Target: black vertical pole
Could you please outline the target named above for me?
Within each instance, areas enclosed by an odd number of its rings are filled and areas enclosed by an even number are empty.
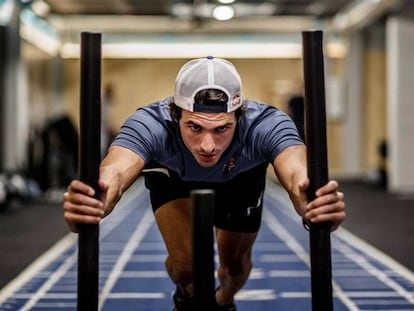
[[[303,44],[303,62],[304,72],[306,136],[307,151],[308,173],[310,184],[307,195],[309,201],[314,200],[316,190],[328,182],[328,171],[326,129],[325,94],[324,77],[323,38],[322,31],[306,31],[302,32]],[[312,310],[317,311],[328,311],[333,310],[332,287],[331,249],[330,236],[330,223],[310,224],[311,273],[312,303]]]
[[[79,179],[87,184],[91,185],[95,190],[97,199],[99,196],[99,188],[98,184],[99,176],[99,167],[101,159],[100,146],[101,114],[101,34],[97,33],[82,32],[81,37],[81,70],[80,101],[80,124],[79,157]],[[93,311],[98,310],[99,252],[99,225],[91,224],[78,224],[79,236],[78,245],[79,249],[78,258],[78,311]]]
[[[214,221],[214,190],[204,189],[206,190],[195,190],[191,191],[193,220],[193,257],[194,285],[193,310],[202,311],[210,311],[214,309],[215,295],[215,280],[214,273],[215,269],[214,256],[214,233],[213,229]]]

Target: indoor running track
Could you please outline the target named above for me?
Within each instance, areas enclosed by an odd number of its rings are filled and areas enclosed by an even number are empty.
[[[171,294],[174,288],[164,269],[165,250],[150,208],[147,191],[143,185],[142,179],[138,179],[121,201],[117,209],[101,224],[100,269],[100,310],[105,311],[171,310]],[[265,196],[265,207],[262,224],[254,250],[254,268],[248,282],[236,297],[239,311],[285,310],[290,311],[298,310],[302,311],[311,310],[308,233],[303,228],[299,219],[291,207],[285,192],[273,182],[269,180]],[[336,311],[349,310],[414,310],[414,274],[385,255],[343,229],[339,229],[332,236],[332,248],[334,303]],[[77,254],[77,235],[69,234],[36,261],[18,277],[0,292],[0,311],[26,310],[39,311],[76,310]]]

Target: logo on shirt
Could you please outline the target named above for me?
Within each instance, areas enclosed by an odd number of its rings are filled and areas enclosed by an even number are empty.
[[[230,172],[230,170],[231,170],[235,167],[235,163],[236,161],[233,157],[231,158],[230,158],[224,166],[223,171],[226,172]]]

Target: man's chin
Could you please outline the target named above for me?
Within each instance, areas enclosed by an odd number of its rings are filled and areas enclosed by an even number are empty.
[[[215,165],[217,162],[211,163],[212,162],[205,163],[207,162],[198,162],[201,167],[205,168],[209,168]]]

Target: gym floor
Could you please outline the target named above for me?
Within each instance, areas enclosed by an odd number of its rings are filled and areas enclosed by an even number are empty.
[[[414,215],[414,197],[403,196],[391,194],[373,185],[359,181],[341,181],[341,187],[346,196],[347,210],[347,219],[343,226],[348,231],[354,236],[364,241],[367,253],[374,252],[373,256],[377,255],[377,250],[387,260],[391,256],[391,261],[400,267],[399,271],[414,271],[414,255],[412,237],[414,230],[412,223]],[[3,250],[0,254],[0,288],[10,286],[10,282],[14,279],[37,258],[43,254],[53,245],[64,237],[68,237],[72,240],[76,240],[76,236],[68,233],[62,217],[61,203],[47,200],[25,204],[14,202],[7,210],[0,213],[0,246]],[[268,228],[275,228],[267,222],[273,217],[266,217],[266,224],[261,228],[262,232],[254,258],[268,258],[262,262],[271,262],[273,257],[268,254],[261,254],[261,247],[269,243],[274,239],[277,245],[277,237],[269,237]],[[252,275],[255,279],[263,271],[277,271],[259,263],[257,268]],[[143,240],[144,246],[150,247],[157,237],[155,232]],[[161,258],[150,270],[163,271],[163,264]],[[307,236],[300,227],[297,233],[291,233],[299,240]],[[309,283],[306,278],[299,283],[296,277],[294,284],[299,287],[305,286]],[[414,304],[409,305],[403,304],[397,310],[414,310]],[[344,244],[347,236],[342,234],[336,243],[336,236],[332,243]],[[337,258],[335,250],[333,267],[338,266],[338,274],[341,260]],[[285,309],[294,310],[293,303],[298,303],[297,300],[288,300],[283,300],[291,305]],[[9,306],[2,309],[2,303],[0,298],[0,310],[17,310]],[[115,301],[113,295],[107,299],[108,306]],[[170,282],[163,282],[166,292],[171,286]],[[157,252],[157,257],[164,257],[160,248]],[[156,231],[156,225],[148,228],[149,232]],[[240,309],[249,305],[241,298],[243,303]],[[251,289],[243,293],[247,295],[254,293]],[[289,293],[289,288],[283,288],[287,296]],[[252,286],[257,281],[252,281],[246,289]],[[270,188],[278,188],[270,182]],[[129,265],[134,265],[137,261],[132,260]],[[272,295],[261,291],[260,295]],[[111,260],[111,256],[107,256],[106,260]],[[133,283],[125,285],[127,289]],[[348,310],[339,306],[339,310]],[[276,214],[276,219],[283,216]],[[102,245],[113,245],[109,242]],[[127,310],[125,305],[120,309]],[[290,257],[285,254],[282,258]],[[271,285],[279,292],[275,285]],[[130,283],[133,279],[130,274]],[[140,258],[138,253],[135,258]],[[157,285],[159,290],[164,290]],[[114,251],[108,248],[108,252]],[[355,250],[352,256],[356,256]]]

